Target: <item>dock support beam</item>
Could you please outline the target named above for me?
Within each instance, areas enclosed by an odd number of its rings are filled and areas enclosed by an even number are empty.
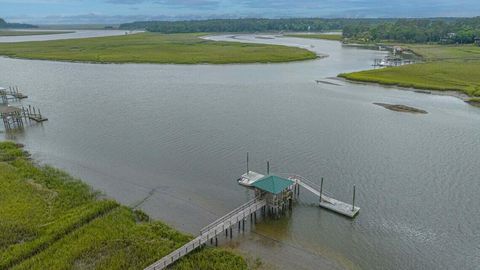
[[[247,172],[246,172],[248,175],[249,171],[249,152],[247,152],[246,164],[246,168]]]

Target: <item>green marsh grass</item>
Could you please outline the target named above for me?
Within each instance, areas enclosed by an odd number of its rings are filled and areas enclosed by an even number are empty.
[[[19,36],[38,35],[46,35],[59,34],[74,33],[71,31],[14,31],[4,30],[0,30],[0,36]]]
[[[409,65],[341,74],[339,76],[350,80],[383,84],[388,85],[395,85],[403,87],[410,87],[420,89],[428,89],[442,91],[457,91],[472,97],[480,96],[480,47],[471,45],[458,46],[436,45],[405,45],[423,58],[426,62]]]
[[[13,143],[0,141],[0,269],[142,269],[189,241],[192,237],[181,233],[158,221],[150,221],[147,215],[140,211],[134,211],[111,200],[101,199],[102,196],[80,181],[54,168],[36,166],[26,158],[25,153]],[[174,265],[174,269],[197,269],[200,265],[206,269],[246,269],[246,262],[239,256],[225,250],[210,248],[204,248],[183,258],[178,264]]]
[[[317,57],[315,53],[304,49],[275,45],[251,44],[232,42],[220,42],[201,39],[199,34],[172,34],[148,33],[141,33],[121,36],[45,41],[11,43],[7,44],[0,44],[0,55],[18,58],[65,61],[70,61],[104,63],[150,63],[173,64],[199,64],[206,63],[213,64],[286,62],[313,59]]]

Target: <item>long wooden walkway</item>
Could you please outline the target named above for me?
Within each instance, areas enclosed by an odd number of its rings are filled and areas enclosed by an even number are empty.
[[[232,228],[237,222],[240,227],[242,222],[244,227],[245,220],[250,216],[266,205],[266,201],[255,198],[228,213],[202,229],[200,235],[194,239],[146,268],[144,270],[158,270],[163,269],[199,247],[214,239],[217,241],[216,237],[220,234],[224,232],[228,235],[228,229],[230,229],[230,237],[232,237]]]

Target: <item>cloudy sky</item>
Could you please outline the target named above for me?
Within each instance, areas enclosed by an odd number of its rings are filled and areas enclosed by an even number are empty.
[[[49,23],[116,23],[150,19],[165,20],[215,18],[260,17],[276,18],[281,17],[407,17],[480,16],[480,0],[262,0],[123,0],[0,0],[0,16],[10,21],[42,24]]]

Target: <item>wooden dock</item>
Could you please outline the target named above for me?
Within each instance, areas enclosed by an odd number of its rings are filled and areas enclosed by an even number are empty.
[[[48,121],[48,118],[44,117],[41,113],[39,109],[33,106],[23,107],[21,108],[13,106],[7,105],[0,105],[0,118],[2,118],[4,125],[6,131],[10,130],[23,129],[24,125],[28,122],[33,120],[38,123]]]
[[[250,217],[250,221],[256,220],[256,212],[265,207],[267,201],[256,198],[244,204],[218,219],[202,229],[199,236],[164,257],[146,268],[144,270],[159,270],[164,269],[192,251],[204,245],[209,241],[213,244],[214,240],[216,246],[218,243],[218,235],[225,233],[225,237],[228,237],[228,233],[232,239],[232,228],[238,224],[238,230],[245,230],[245,223],[248,217]]]
[[[335,199],[319,186],[312,182],[298,175],[288,175],[288,179],[294,180],[297,185],[301,186],[318,197],[319,197],[319,206],[345,216],[352,218],[358,214],[360,207],[352,205],[354,202],[351,204],[346,203]],[[251,187],[254,182],[264,177],[262,174],[251,171],[244,174],[237,180],[240,185],[247,187]]]
[[[20,100],[29,97],[20,92],[17,86],[14,87],[10,87],[7,89],[3,87],[0,87],[0,97],[3,104],[8,104],[8,101],[11,100]]]
[[[300,197],[300,186],[319,197],[319,203],[320,207],[324,208],[351,218],[358,214],[360,208],[355,206],[355,185],[354,188],[352,205],[334,199],[323,191],[323,178],[320,187],[304,178],[297,175],[290,175],[286,178],[281,177],[269,174],[269,162],[267,162],[267,176],[248,170],[248,153],[247,156],[247,171],[237,180],[238,184],[253,190],[255,193],[255,198],[231,211],[200,230],[200,235],[194,239],[159,260],[146,268],[144,270],[159,270],[164,269],[192,251],[208,243],[218,245],[218,235],[225,233],[226,238],[233,235],[232,228],[237,225],[238,232],[245,230],[245,223],[250,216],[250,223],[256,222],[258,210],[265,217],[268,213],[271,217],[275,218],[286,213],[288,209],[292,210],[293,200]]]

